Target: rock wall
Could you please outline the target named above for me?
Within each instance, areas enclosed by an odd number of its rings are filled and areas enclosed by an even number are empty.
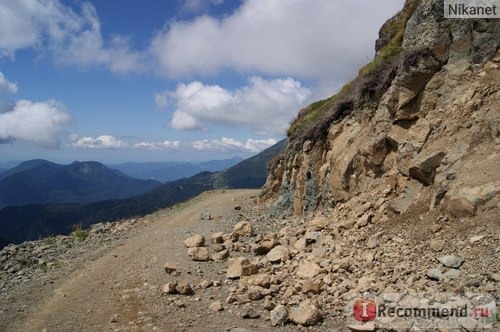
[[[419,2],[407,1],[403,10],[381,28],[376,46],[377,53],[391,40],[387,26],[403,15],[408,16],[401,44],[401,52],[392,61],[390,70],[386,69],[387,84],[381,88],[380,96],[375,96],[373,89],[361,89],[347,112],[335,113],[336,117],[329,120],[328,126],[316,126],[316,132],[308,137],[289,137],[290,142],[287,149],[271,169],[262,195],[274,214],[292,213],[298,215],[332,211],[339,202],[345,202],[362,193],[378,196],[383,191],[390,190],[390,200],[381,212],[374,216],[374,222],[385,216],[387,208],[398,214],[407,211],[418,195],[429,194],[429,209],[440,208],[447,214],[459,217],[474,215],[480,207],[489,204],[498,209],[500,130],[500,56],[498,52],[500,37],[500,19],[466,20],[448,20],[443,18],[443,1],[423,0]]]

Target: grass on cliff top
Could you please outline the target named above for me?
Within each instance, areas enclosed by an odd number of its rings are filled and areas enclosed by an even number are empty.
[[[374,59],[359,70],[359,75],[353,80],[343,86],[339,92],[329,98],[315,102],[300,111],[298,116],[293,120],[287,132],[287,136],[292,140],[298,137],[307,138],[315,127],[319,127],[317,122],[328,121],[328,113],[336,113],[331,111],[340,107],[341,103],[358,98],[356,94],[363,90],[363,85],[377,77],[383,76],[382,71],[390,67],[388,64],[394,62],[398,57],[402,50],[402,43],[407,22],[413,14],[420,0],[407,0],[404,10],[398,13],[383,29],[383,34],[390,36],[390,40],[378,52]]]
[[[326,99],[321,100],[313,103],[300,112],[304,114],[303,116],[299,115],[296,119],[293,120],[287,132],[287,135],[289,138],[294,137],[300,132],[318,122],[323,115],[325,111],[332,107],[337,102],[347,95],[352,87],[353,81],[351,81],[342,87],[338,93]]]

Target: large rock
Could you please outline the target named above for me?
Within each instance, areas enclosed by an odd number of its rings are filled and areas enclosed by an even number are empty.
[[[367,322],[369,323],[361,324],[352,324],[347,326],[350,331],[357,332],[363,332],[374,331],[376,330],[376,326],[374,322]]]
[[[440,166],[441,162],[445,155],[445,152],[439,151],[428,154],[420,156],[421,155],[417,155],[415,159],[413,160],[409,169],[409,175],[413,178],[419,181],[425,185],[430,185],[434,183],[434,179],[436,174],[436,169]]]
[[[193,294],[193,290],[191,286],[188,282],[184,281],[178,283],[175,288],[177,292],[178,293],[182,295],[189,295]]]
[[[256,274],[254,275],[248,276],[248,277],[244,279],[244,281],[247,285],[263,287],[264,288],[269,288],[270,286],[270,279],[269,275],[265,274]]]
[[[213,254],[212,256],[212,260],[215,261],[220,261],[224,260],[228,258],[230,253],[228,249],[226,249],[221,251],[220,251]]]
[[[280,304],[281,305],[276,306],[270,313],[270,317],[271,323],[273,326],[283,326],[288,320],[288,311],[285,306]]]
[[[218,312],[224,310],[224,309],[220,301],[216,301],[212,303],[211,303],[209,307],[210,310],[214,312]]]
[[[372,249],[378,246],[380,242],[382,234],[382,232],[379,232],[373,235],[368,239],[366,244],[367,248]]]
[[[443,250],[444,249],[445,241],[440,239],[436,239],[429,242],[429,245],[432,250],[436,252],[439,252]]]
[[[201,213],[200,218],[202,220],[211,220],[212,218],[211,213],[207,210],[205,210],[205,211]]]
[[[463,264],[465,260],[462,258],[457,256],[451,255],[445,255],[447,256],[443,256],[438,259],[444,266],[451,268],[458,268]]]
[[[184,240],[184,242],[185,246],[189,248],[192,247],[202,247],[205,243],[205,239],[203,235],[198,234]]]
[[[467,186],[454,188],[444,196],[442,207],[445,212],[457,218],[463,218],[475,215],[478,206],[488,201],[494,197],[497,196],[500,191],[500,181],[495,181],[479,186]]]
[[[325,270],[320,267],[317,263],[313,262],[302,262],[298,267],[297,272],[297,276],[304,278],[304,279],[313,278]]]
[[[172,274],[172,273],[176,272],[177,268],[176,264],[171,262],[167,262],[164,267],[165,272],[168,274]]]
[[[177,286],[177,282],[170,282],[172,283],[167,283],[163,285],[162,289],[162,293],[165,294],[176,294],[177,292],[176,288]]]
[[[315,325],[321,321],[322,317],[321,312],[316,304],[310,300],[306,299],[297,307],[290,309],[289,314],[289,319],[296,324],[304,326],[311,326]]]
[[[213,234],[212,235],[210,239],[210,240],[212,244],[220,244],[224,243],[224,232],[217,232]]]
[[[266,254],[277,245],[280,243],[277,239],[277,235],[276,234],[272,232],[267,232],[260,241],[253,246],[253,252],[257,255],[264,255]]]
[[[444,277],[443,273],[437,268],[433,268],[427,271],[427,277],[433,280],[439,281],[440,280]]]
[[[252,236],[253,234],[253,228],[250,222],[248,221],[241,221],[234,226],[233,231],[240,236]]]
[[[396,198],[389,202],[389,206],[392,210],[398,213],[402,213],[408,210],[409,207],[415,202],[418,197],[423,186],[419,182],[415,181],[409,181],[401,194]]]
[[[476,213],[476,209],[474,205],[466,198],[451,194],[445,194],[442,206],[443,210],[448,214],[453,216],[457,218],[463,218],[472,216]]]
[[[289,257],[289,249],[284,246],[280,245],[275,247],[274,247],[271,251],[267,253],[266,258],[272,263],[277,263],[286,261]]]
[[[325,228],[330,224],[330,220],[324,217],[315,217],[307,226],[307,230],[310,231],[314,232],[323,230]]]
[[[210,259],[210,255],[208,249],[204,247],[191,247],[193,248],[188,248],[188,254],[191,258],[192,260],[197,261],[207,261]]]
[[[237,257],[229,260],[227,272],[227,278],[238,278],[242,276],[247,276],[258,273],[259,267],[254,264],[250,262],[247,258],[243,257]]]

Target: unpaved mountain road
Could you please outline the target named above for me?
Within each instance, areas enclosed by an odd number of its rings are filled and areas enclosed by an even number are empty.
[[[207,331],[230,330],[236,327],[243,327],[252,330],[267,330],[271,326],[263,320],[243,320],[239,312],[224,302],[227,295],[222,287],[213,287],[203,290],[195,288],[195,295],[190,296],[174,295],[161,295],[161,288],[164,283],[175,280],[188,282],[197,287],[203,280],[224,282],[227,262],[194,262],[187,255],[183,240],[188,237],[198,233],[209,237],[211,233],[218,231],[228,231],[233,225],[229,218],[240,212],[244,214],[255,206],[257,190],[226,190],[206,193],[194,199],[183,208],[166,218],[148,225],[137,235],[121,243],[94,260],[87,261],[73,272],[54,284],[57,288],[49,291],[41,288],[42,297],[29,308],[25,318],[14,327],[15,331],[173,331]],[[177,276],[167,275],[164,270],[165,262],[174,262],[181,274]],[[209,305],[217,299],[222,302],[226,310],[215,313],[209,310]],[[211,221],[200,220],[200,214],[208,209],[215,218]],[[242,211],[234,211],[235,204],[242,205]]]

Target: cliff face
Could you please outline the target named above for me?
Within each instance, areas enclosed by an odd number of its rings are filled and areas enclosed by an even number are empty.
[[[374,202],[380,197],[386,197],[374,213],[373,222],[384,219],[392,213],[400,214],[410,210],[412,205],[418,201],[435,210],[460,218],[482,213],[498,213],[500,129],[500,56],[498,52],[500,37],[500,19],[469,20],[459,19],[444,19],[442,0],[406,1],[404,9],[382,27],[376,45],[377,54],[373,62],[361,69],[358,77],[343,88],[337,95],[314,104],[301,111],[289,131],[289,144],[285,152],[273,161],[262,196],[275,214],[291,212],[296,215],[333,211],[340,203],[363,197]]]

